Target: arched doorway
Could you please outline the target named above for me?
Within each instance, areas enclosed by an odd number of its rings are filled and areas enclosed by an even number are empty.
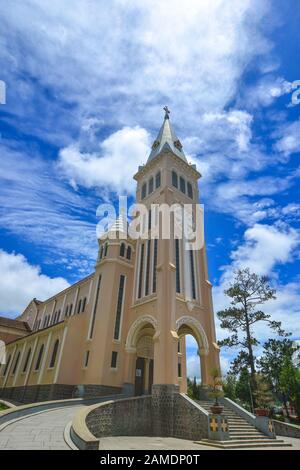
[[[154,347],[153,338],[157,330],[157,322],[155,318],[151,316],[145,315],[145,316],[138,318],[131,326],[128,333],[126,342],[127,364],[124,383],[132,384],[132,393],[135,395],[151,394],[154,370]]]
[[[151,392],[153,381],[154,355],[153,339],[154,331],[153,327],[149,327],[141,329],[141,336],[137,342],[136,353],[135,383],[135,395],[151,394]]]
[[[207,368],[208,342],[205,332],[199,321],[193,317],[185,316],[176,321],[176,325],[177,333],[179,338],[178,349],[178,382],[180,387],[180,391],[186,393],[187,391],[187,378],[189,374],[189,371],[187,367],[187,361],[189,361],[189,347],[192,346],[194,350],[193,352],[194,356],[193,359],[199,367],[199,371],[194,373],[193,376],[201,378],[201,385],[206,386],[209,380]]]

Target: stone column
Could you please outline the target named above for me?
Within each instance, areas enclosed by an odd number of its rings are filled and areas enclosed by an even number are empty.
[[[136,349],[134,348],[129,349],[131,350],[126,350],[125,355],[124,379],[124,380],[122,392],[127,395],[132,396],[134,395],[135,389],[135,375],[136,353]]]

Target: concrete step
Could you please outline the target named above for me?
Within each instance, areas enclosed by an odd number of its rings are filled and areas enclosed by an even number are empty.
[[[230,440],[235,440],[239,441],[240,439],[245,440],[249,440],[249,441],[254,439],[254,440],[258,439],[261,440],[261,439],[265,441],[265,440],[269,440],[268,436],[264,436],[264,434],[255,434],[251,435],[247,434],[241,434],[239,435],[233,434],[230,432],[229,431]]]
[[[202,444],[223,449],[230,449],[251,448],[284,447],[291,447],[291,444],[286,443],[282,440],[275,440],[269,439],[259,440],[253,441],[255,440],[243,441],[236,440],[222,441],[216,441],[205,439],[201,441],[194,441],[198,444]]]

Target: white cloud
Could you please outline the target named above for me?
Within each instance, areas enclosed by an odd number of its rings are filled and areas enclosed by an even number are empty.
[[[264,56],[267,62],[271,45],[263,35],[261,25],[268,14],[270,6],[268,0],[233,0],[229,2],[225,0],[190,0],[188,8],[179,0],[112,1],[92,0],[85,4],[80,0],[73,0],[71,9],[68,0],[54,0],[50,3],[38,0],[14,3],[14,8],[4,8],[2,14],[3,37],[7,39],[1,43],[1,50],[6,66],[10,110],[19,117],[20,128],[33,131],[52,141],[69,140],[71,132],[80,127],[83,120],[92,117],[103,119],[107,125],[117,128],[139,124],[147,128],[156,124],[159,109],[166,101],[185,128],[197,136],[197,115],[207,111],[220,111],[234,97],[241,75],[253,60]],[[43,94],[46,86],[48,94]]]
[[[270,274],[275,265],[286,263],[293,261],[293,251],[299,244],[300,239],[298,232],[294,229],[260,224],[256,224],[246,230],[244,236],[245,242],[235,251],[230,254],[233,261],[233,268],[249,267],[251,271],[255,272],[260,275]]]
[[[124,128],[112,134],[108,137],[100,144],[98,152],[90,153],[83,153],[77,144],[71,145],[61,150],[58,166],[70,180],[89,188],[108,186],[112,190],[120,194],[135,191],[136,185],[133,176],[137,170],[139,164],[145,163],[148,155],[150,140],[147,131],[139,127],[130,128],[125,126]]]
[[[76,278],[89,274],[94,266],[98,246],[96,236],[96,208],[101,200],[86,194],[75,192],[57,176],[59,175],[52,162],[43,160],[37,155],[28,153],[17,148],[10,148],[3,139],[0,143],[1,153],[0,180],[0,228],[10,234],[16,235],[20,239],[37,247],[44,263],[62,263],[66,269],[71,266],[76,266]]]
[[[300,152],[300,120],[291,123],[285,124],[280,127],[275,133],[274,131],[273,137],[278,140],[274,145],[275,150],[281,152],[287,156]]]
[[[15,314],[19,314],[35,296],[40,300],[44,300],[69,286],[68,282],[61,277],[51,278],[41,273],[41,270],[39,266],[30,265],[24,256],[20,254],[10,253],[0,250],[0,276],[1,280],[0,287],[0,310],[1,314],[7,315],[11,316]]]
[[[244,91],[244,97],[238,102],[248,108],[246,109],[259,108],[262,106],[266,107],[271,105],[275,100],[284,95],[292,92],[292,83],[288,81],[281,77],[277,77],[272,75],[266,75],[261,78],[254,86],[246,88]]]

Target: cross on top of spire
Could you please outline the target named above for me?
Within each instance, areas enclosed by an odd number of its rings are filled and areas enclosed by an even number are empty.
[[[164,109],[165,113],[164,119],[169,119],[170,110],[169,110],[168,106],[164,106],[163,111]]]

